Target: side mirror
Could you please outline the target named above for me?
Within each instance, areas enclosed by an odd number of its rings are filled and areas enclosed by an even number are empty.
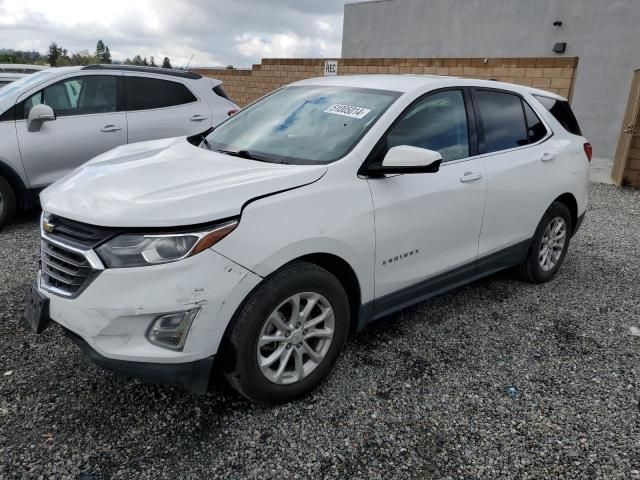
[[[435,173],[439,171],[440,166],[442,162],[442,157],[440,153],[435,151],[406,145],[402,145],[391,148],[387,153],[381,165],[368,168],[368,173],[376,175],[393,174]]]
[[[27,127],[29,132],[39,131],[43,122],[56,120],[56,116],[54,110],[49,106],[44,104],[40,104],[31,108],[28,115],[27,122]]]

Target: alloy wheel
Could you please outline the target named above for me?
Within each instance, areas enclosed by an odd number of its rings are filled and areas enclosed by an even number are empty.
[[[565,220],[561,217],[555,217],[550,222],[545,229],[540,246],[539,255],[539,264],[543,271],[550,271],[557,265],[564,249],[567,237],[567,228]]]
[[[259,336],[257,347],[257,360],[260,371],[271,382],[282,385],[296,383],[305,378],[319,366],[327,354],[334,336],[335,326],[334,312],[329,302],[321,295],[312,291],[293,295],[276,307],[266,320]]]

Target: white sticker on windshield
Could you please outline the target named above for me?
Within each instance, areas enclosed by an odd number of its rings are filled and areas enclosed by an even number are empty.
[[[340,104],[334,104],[323,112],[326,113],[344,116],[352,118],[361,119],[365,117],[371,110],[365,108]]]

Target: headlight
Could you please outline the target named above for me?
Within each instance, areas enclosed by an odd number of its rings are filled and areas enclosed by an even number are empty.
[[[177,261],[201,252],[211,247],[229,234],[236,228],[238,221],[232,220],[215,226],[205,231],[190,233],[168,234],[122,234],[108,241],[96,250],[105,265],[110,268],[126,268],[162,264]]]

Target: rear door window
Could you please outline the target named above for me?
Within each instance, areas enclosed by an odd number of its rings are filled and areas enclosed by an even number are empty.
[[[576,118],[568,102],[563,100],[547,97],[540,95],[533,95],[554,117],[567,131],[575,135],[582,136],[582,133]]]
[[[511,93],[488,90],[475,90],[475,96],[484,134],[484,141],[480,141],[480,153],[488,153],[515,148],[529,144],[529,137],[521,97]]]
[[[154,109],[171,107],[196,102],[197,99],[186,86],[179,82],[143,77],[125,76],[127,110],[130,111]]]

